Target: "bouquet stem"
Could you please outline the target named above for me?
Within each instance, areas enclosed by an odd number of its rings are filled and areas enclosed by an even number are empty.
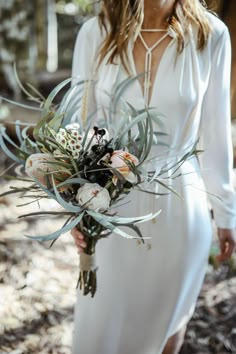
[[[97,268],[95,258],[95,249],[96,243],[97,241],[95,237],[89,237],[85,235],[84,238],[85,243],[86,242],[87,246],[84,252],[80,254],[80,270],[79,277],[77,285],[83,292],[83,295],[87,295],[90,293],[93,298],[95,294],[97,289]]]

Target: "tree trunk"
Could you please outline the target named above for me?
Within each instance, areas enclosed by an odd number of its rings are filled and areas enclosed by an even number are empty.
[[[37,69],[38,71],[43,70],[45,70],[46,66],[47,58],[47,0],[34,0],[35,6],[34,6],[36,10],[35,13],[35,29],[36,33],[37,53]]]

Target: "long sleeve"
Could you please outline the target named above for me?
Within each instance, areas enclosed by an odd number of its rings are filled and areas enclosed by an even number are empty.
[[[83,25],[78,34],[76,41],[73,55],[72,68],[72,86],[77,82],[84,80],[89,80],[87,84],[81,85],[77,87],[76,91],[78,95],[82,98],[86,93],[86,102],[83,102],[83,99],[81,100],[79,109],[73,118],[73,122],[74,120],[81,122],[81,115],[83,108],[84,110],[83,104],[86,104],[87,116],[97,111],[96,110],[96,102],[94,89],[95,87],[95,67],[96,63],[95,56],[97,44],[96,41],[96,30],[94,33],[93,24],[96,19],[92,18]]]
[[[200,161],[203,177],[207,192],[211,193],[215,196],[210,196],[210,200],[213,208],[214,218],[218,227],[225,228],[234,228],[236,225],[236,198],[233,186],[233,157],[232,150],[231,127],[230,90],[231,46],[229,34],[226,27],[218,40],[214,50],[211,66],[211,70],[208,87],[203,100],[201,123],[201,130],[200,134],[201,142],[204,151],[200,157]]]

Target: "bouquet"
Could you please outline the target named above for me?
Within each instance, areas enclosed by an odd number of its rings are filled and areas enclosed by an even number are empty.
[[[119,127],[113,128],[106,122],[92,125],[92,119],[87,116],[86,109],[82,112],[83,125],[69,122],[79,106],[84,104],[84,99],[74,93],[74,86],[68,90],[60,105],[56,106],[52,103],[57,93],[71,80],[67,80],[55,88],[47,99],[40,101],[41,119],[33,128],[18,121],[15,127],[18,143],[10,138],[4,126],[0,126],[0,145],[3,151],[18,165],[23,165],[28,178],[19,178],[28,185],[21,188],[14,187],[3,195],[13,193],[25,194],[35,202],[39,202],[42,197],[57,200],[63,211],[45,211],[22,215],[22,217],[37,215],[60,215],[66,218],[63,227],[48,235],[26,236],[39,241],[50,241],[54,243],[60,235],[76,227],[84,234],[87,247],[84,253],[80,254],[80,270],[78,284],[84,295],[90,294],[94,297],[97,287],[97,266],[95,260],[95,248],[98,241],[113,233],[128,238],[139,238],[144,242],[143,236],[138,226],[141,222],[146,222],[156,217],[160,211],[139,217],[123,217],[111,212],[111,208],[116,205],[134,188],[148,193],[159,194],[145,190],[146,183],[160,184],[166,188],[168,192],[174,192],[161,177],[170,169],[177,169],[184,161],[197,152],[195,145],[178,160],[153,171],[147,171],[145,164],[148,160],[150,152],[158,134],[153,132],[153,123],[161,124],[159,113],[154,109],[137,110],[128,103],[124,104],[123,109],[119,112],[120,118]],[[121,95],[121,90],[128,82],[121,84],[111,99],[111,115]],[[75,85],[78,89],[84,83],[80,82]],[[123,226],[127,227],[131,232],[124,231]],[[28,132],[33,129],[32,137]]]

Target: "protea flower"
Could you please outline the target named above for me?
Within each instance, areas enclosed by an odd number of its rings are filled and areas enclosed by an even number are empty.
[[[128,182],[133,183],[137,183],[137,177],[133,172],[129,165],[129,163],[135,165],[136,167],[139,163],[139,160],[133,155],[128,152],[121,150],[117,150],[112,153],[110,160],[111,167],[119,171],[119,172]],[[113,180],[113,182],[116,186],[118,178],[114,175]]]
[[[76,199],[80,205],[85,205],[88,209],[97,210],[95,211],[101,210],[105,210],[109,208],[110,203],[111,199],[108,191],[106,188],[102,188],[99,184],[95,183],[86,183],[81,187],[79,188],[76,197]]]
[[[71,176],[70,170],[58,164],[56,164],[57,160],[53,156],[49,154],[38,153],[30,155],[26,161],[25,170],[29,177],[36,178],[43,186],[47,187],[49,180],[52,185],[52,174],[55,182],[57,184],[65,180]]]

